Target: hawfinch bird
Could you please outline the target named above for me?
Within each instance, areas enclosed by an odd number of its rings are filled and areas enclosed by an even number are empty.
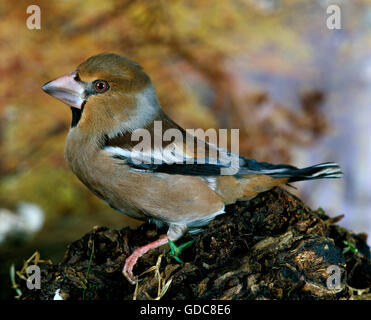
[[[301,169],[289,165],[260,162],[246,158],[198,138],[182,128],[169,118],[162,109],[151,81],[139,64],[123,56],[115,54],[99,54],[88,59],[71,72],[45,84],[42,88],[45,92],[67,104],[72,109],[72,124],[67,136],[64,156],[75,175],[97,196],[114,209],[131,217],[168,226],[168,235],[137,249],[126,259],[123,273],[132,284],[136,281],[132,271],[137,259],[150,250],[180,238],[186,232],[197,232],[218,215],[224,213],[225,205],[254,198],[258,193],[266,191],[276,186],[304,180],[341,177],[342,173],[336,163],[324,163]],[[181,134],[182,139],[164,139],[161,135],[165,130],[172,135]],[[195,146],[200,143],[206,147],[202,153]],[[161,126],[161,134],[155,127]],[[190,146],[185,142],[193,142]]]

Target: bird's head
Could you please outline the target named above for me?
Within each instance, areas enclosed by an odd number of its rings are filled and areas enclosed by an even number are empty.
[[[115,54],[99,54],[88,59],[77,67],[75,71],[66,74],[45,84],[42,89],[47,93],[71,107],[73,116],[72,127],[78,127],[83,130],[93,130],[112,137],[121,132],[125,132],[144,127],[148,122],[152,121],[159,111],[160,107],[156,94],[150,79],[139,64],[123,56]]]

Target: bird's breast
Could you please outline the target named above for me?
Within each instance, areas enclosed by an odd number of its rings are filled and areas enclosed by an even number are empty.
[[[115,160],[108,156],[101,148],[98,141],[92,139],[80,137],[76,137],[74,131],[71,129],[67,137],[65,149],[65,158],[69,166],[73,172],[79,179],[85,185],[97,196],[114,209],[120,212],[137,219],[146,220],[147,216],[136,206],[132,202],[126,191],[130,188],[127,179],[124,178],[129,174],[125,173],[126,169],[115,164]]]

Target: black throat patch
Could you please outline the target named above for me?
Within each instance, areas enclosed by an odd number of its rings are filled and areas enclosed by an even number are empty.
[[[81,118],[86,102],[87,101],[84,101],[81,107],[81,109],[75,108],[76,107],[71,107],[72,115],[72,119],[71,128],[76,127]]]

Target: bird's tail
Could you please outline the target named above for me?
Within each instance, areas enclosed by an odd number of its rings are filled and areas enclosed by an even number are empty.
[[[263,173],[273,177],[280,178],[289,178],[288,182],[294,182],[298,181],[318,179],[329,178],[342,178],[343,174],[338,164],[331,162],[322,163],[301,169],[292,166],[278,165],[267,170],[266,168]]]

